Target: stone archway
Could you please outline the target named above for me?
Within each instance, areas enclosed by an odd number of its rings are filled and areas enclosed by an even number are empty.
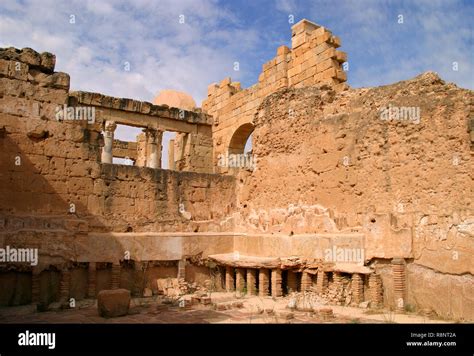
[[[246,123],[237,128],[237,129],[232,136],[228,148],[228,154],[240,154],[244,153],[244,150],[247,140],[254,130],[254,125],[250,123]]]

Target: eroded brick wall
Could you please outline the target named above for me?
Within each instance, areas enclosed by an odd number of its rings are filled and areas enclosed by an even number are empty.
[[[347,54],[335,49],[341,46],[340,39],[325,28],[303,19],[292,27],[292,49],[282,46],[278,48],[276,57],[264,64],[257,83],[249,88],[241,90],[240,83],[232,82],[230,78],[223,79],[219,85],[211,84],[208,89],[208,97],[204,100],[201,108],[214,117],[213,135],[214,147],[214,163],[216,172],[226,172],[225,168],[217,167],[218,155],[227,153],[233,136],[239,127],[248,123],[252,123],[258,107],[265,97],[283,88],[290,87],[298,88],[323,83],[334,86],[338,91],[345,87],[346,75],[342,68],[341,64],[347,60]]]
[[[52,264],[67,260],[74,260],[74,249],[70,247],[75,237],[86,235],[91,232],[194,231],[229,231],[232,227],[230,223],[221,224],[222,220],[226,220],[234,205],[234,179],[230,177],[191,172],[181,172],[141,167],[106,164],[101,163],[103,121],[113,112],[113,105],[124,106],[128,101],[110,102],[110,110],[105,108],[104,96],[91,95],[91,101],[85,105],[95,105],[94,98],[99,98],[96,122],[81,120],[56,120],[57,108],[67,104],[78,105],[77,96],[69,98],[69,77],[66,73],[54,73],[54,56],[50,54],[40,54],[28,49],[21,50],[9,49],[0,52],[0,209],[1,245],[22,245],[39,248]],[[193,128],[193,118],[177,124]],[[142,106],[138,107],[132,103],[130,110],[146,110]],[[199,112],[195,120],[197,126],[201,117]],[[141,114],[140,119],[145,121],[145,114]],[[173,110],[167,121],[172,120]],[[150,121],[159,119],[151,116]],[[201,132],[197,127],[196,136]],[[157,109],[166,111],[165,107]]]
[[[428,72],[413,79],[382,87],[367,89],[353,89],[337,92],[330,86],[321,85],[303,89],[287,88],[267,97],[258,109],[255,121],[256,127],[253,138],[253,152],[258,158],[258,168],[253,173],[243,172],[237,177],[244,181],[238,185],[238,197],[241,219],[235,222],[238,230],[260,234],[300,234],[311,233],[362,232],[365,236],[365,257],[367,261],[388,260],[401,257],[416,264],[433,270],[444,283],[431,284],[426,280],[424,289],[413,285],[414,279],[410,276],[408,288],[413,287],[409,302],[435,308],[445,316],[451,316],[472,318],[473,292],[474,256],[474,166],[470,135],[469,119],[472,114],[470,104],[473,98],[473,92],[444,82],[435,74]],[[383,113],[386,107],[398,108],[413,107],[420,116],[406,117],[385,117]],[[457,296],[445,300],[447,307],[440,309],[437,294],[447,286],[456,291]],[[463,275],[470,282],[462,286],[457,280]],[[430,297],[434,302],[426,304]]]

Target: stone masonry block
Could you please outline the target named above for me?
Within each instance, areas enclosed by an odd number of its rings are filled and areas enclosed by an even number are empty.
[[[305,42],[309,41],[309,35],[306,33],[304,32],[297,35],[292,38],[292,49],[294,50],[305,43]]]
[[[288,54],[290,51],[290,50],[287,46],[283,45],[279,47],[278,46],[277,52],[277,56],[284,55]]]
[[[226,86],[231,84],[231,79],[232,78],[228,77],[226,78],[221,81],[219,86],[222,88]]]
[[[337,36],[331,36],[329,42],[334,45],[335,48],[337,48],[341,46],[341,41],[339,37]]]
[[[309,33],[320,27],[320,26],[316,24],[305,19],[304,19],[292,26],[292,35],[295,36],[302,33],[306,32]]]
[[[53,73],[55,68],[56,58],[57,57],[53,54],[48,52],[44,52],[40,54],[40,66],[42,70],[49,73]]]
[[[211,96],[216,93],[217,89],[218,89],[218,85],[215,83],[213,83],[208,86],[208,96]]]
[[[336,60],[341,63],[346,62],[347,60],[347,53],[342,51],[336,51]]]
[[[39,53],[30,48],[23,48],[20,53],[19,58],[20,61],[29,65],[34,66],[39,66],[41,62],[41,58]]]
[[[100,316],[108,318],[111,317],[117,317],[126,315],[128,313],[131,297],[130,291],[123,289],[117,289],[113,290],[103,290],[99,292],[97,296],[98,310]]]
[[[317,58],[318,58],[318,62],[322,62],[328,59],[332,58],[336,58],[336,49],[334,48],[328,48],[328,49],[319,54]]]
[[[314,50],[313,49],[315,55],[317,55],[321,53],[330,48],[332,48],[332,46],[327,43],[321,43],[321,44],[315,47]]]
[[[324,34],[320,36],[313,39],[312,42],[313,43],[317,46],[323,43],[328,42],[331,38],[331,34],[327,32],[324,33]]]
[[[318,73],[327,70],[327,69],[332,67],[337,68],[339,68],[339,62],[336,61],[331,58],[328,59],[323,61],[316,66],[317,70]]]

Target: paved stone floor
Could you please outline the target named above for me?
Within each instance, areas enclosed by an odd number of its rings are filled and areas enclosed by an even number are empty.
[[[78,302],[75,309],[59,309],[42,312],[37,312],[34,305],[4,308],[0,308],[0,323],[72,323],[76,324],[85,323],[143,323],[166,324],[237,323],[257,324],[266,323],[288,323],[292,324],[311,323],[438,323],[447,321],[431,320],[415,315],[398,314],[382,311],[376,313],[364,309],[336,306],[323,306],[333,308],[335,316],[327,321],[317,314],[319,313],[299,311],[291,311],[286,308],[287,302],[284,297],[279,299],[252,297],[237,300],[227,293],[220,293],[213,298],[217,304],[238,301],[242,305],[225,310],[215,310],[215,306],[198,304],[182,308],[175,304],[165,303],[162,298],[136,298],[132,299],[130,311],[128,315],[121,317],[108,319],[98,316],[96,300],[86,300]]]

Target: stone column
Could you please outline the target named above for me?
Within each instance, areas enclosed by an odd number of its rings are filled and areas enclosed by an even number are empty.
[[[175,170],[175,156],[174,152],[175,140],[171,140],[169,141],[168,156],[168,169],[171,170]]]
[[[383,302],[383,290],[382,281],[379,275],[373,273],[369,275],[369,291],[371,303],[371,307],[378,307],[382,306]]]
[[[120,283],[121,267],[120,263],[114,263],[112,266],[112,272],[111,285],[111,289],[119,289],[120,287]]]
[[[69,269],[66,268],[61,271],[60,282],[60,303],[64,303],[69,301],[70,291],[70,277],[71,275]]]
[[[363,279],[363,275],[356,273],[355,272],[352,276],[351,286],[353,302],[358,305],[359,304],[364,301],[364,292]]]
[[[163,131],[147,128],[145,131],[147,139],[147,167],[156,169],[161,167],[161,161],[162,141]]]
[[[32,274],[32,303],[39,303],[40,301],[40,272],[33,269]]]
[[[113,150],[114,132],[117,126],[115,122],[113,121],[106,121],[104,127],[104,146],[102,149],[102,155],[101,159],[102,163],[107,163],[111,164],[113,159]]]
[[[91,298],[95,298],[96,296],[96,275],[97,273],[96,268],[96,264],[95,262],[91,262],[89,263],[88,272],[88,297]]]
[[[287,282],[288,292],[297,292],[298,288],[298,282],[297,277],[298,277],[297,273],[294,272],[290,270],[288,270],[287,275]]]
[[[264,297],[269,295],[269,282],[270,270],[261,268],[259,271],[259,288],[258,286],[259,292],[259,296]]]
[[[335,271],[334,273],[333,271],[333,282],[335,286],[340,287],[342,284],[342,276],[340,272]]]
[[[231,292],[234,291],[234,271],[233,267],[227,266],[226,267],[226,271],[225,282],[226,290],[227,292]]]
[[[312,285],[312,278],[310,273],[304,271],[302,272],[301,283],[301,291],[309,291]]]
[[[277,268],[272,270],[271,279],[271,291],[272,297],[281,297],[282,295],[282,284],[281,269]]]
[[[180,278],[185,279],[185,272],[186,260],[184,259],[182,259],[178,261],[178,274],[177,278],[180,279]]]
[[[134,261],[134,281],[132,289],[132,294],[135,296],[142,296],[145,277],[144,272],[144,262],[138,261]]]
[[[394,286],[395,308],[398,311],[404,311],[405,303],[406,281],[405,260],[401,258],[393,258],[392,261],[392,269]]]
[[[247,290],[249,295],[256,295],[257,293],[256,284],[256,280],[257,270],[255,269],[250,268],[248,269],[247,270]]]
[[[145,132],[143,132],[136,136],[137,140],[137,158],[135,164],[137,166],[141,167],[145,167],[146,165],[147,153],[147,147],[146,136]]]
[[[245,288],[245,269],[241,268],[236,268],[236,290],[240,292],[243,292]]]
[[[318,294],[322,294],[324,293],[328,283],[328,280],[327,273],[321,270],[318,270],[317,275],[317,292]]]

